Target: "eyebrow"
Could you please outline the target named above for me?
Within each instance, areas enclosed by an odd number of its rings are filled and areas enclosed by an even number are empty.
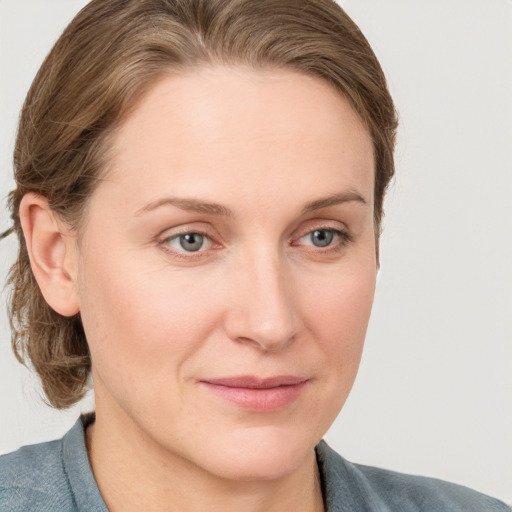
[[[171,205],[179,208],[183,210],[191,211],[211,215],[217,215],[231,217],[235,217],[232,211],[226,207],[218,204],[200,201],[194,199],[176,198],[163,198],[150,203],[136,212],[136,216],[152,211],[161,207]]]
[[[150,212],[164,206],[174,206],[183,210],[212,215],[231,217],[235,217],[234,213],[228,208],[222,205],[215,203],[205,202],[193,199],[179,198],[164,198],[152,202],[137,211],[135,216],[139,216],[145,213]],[[368,203],[361,195],[354,191],[349,191],[322,198],[308,203],[302,210],[303,215],[325,208],[339,204],[355,201],[365,205]]]
[[[354,191],[349,191],[337,194],[316,200],[306,205],[303,210],[303,215],[309,213],[328,207],[347,202],[351,202],[354,201],[366,205],[367,201],[358,193]]]

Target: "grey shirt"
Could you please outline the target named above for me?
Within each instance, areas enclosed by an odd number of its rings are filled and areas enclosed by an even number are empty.
[[[60,440],[24,447],[0,458],[0,511],[5,512],[31,511],[44,512],[108,512],[95,481],[89,462],[85,444],[85,429],[92,416],[80,418],[69,432]],[[449,511],[472,512],[510,512],[510,508],[499,501],[461,486],[434,479],[402,474],[348,462],[321,441],[316,448],[317,459],[322,483],[322,488],[327,512],[350,512],[369,511],[382,512]]]

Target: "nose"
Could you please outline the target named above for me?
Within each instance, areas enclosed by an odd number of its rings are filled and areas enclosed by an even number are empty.
[[[261,254],[241,263],[235,272],[231,274],[230,307],[226,314],[225,328],[228,336],[235,341],[251,345],[264,352],[275,352],[283,349],[296,338],[300,330],[301,320],[296,305],[297,296],[291,271],[279,257]]]

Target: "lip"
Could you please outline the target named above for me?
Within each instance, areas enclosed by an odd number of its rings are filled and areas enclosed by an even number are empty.
[[[265,378],[253,376],[238,376],[201,380],[199,383],[218,396],[246,410],[256,412],[269,412],[282,409],[296,401],[309,381],[307,378],[289,375],[284,375]]]

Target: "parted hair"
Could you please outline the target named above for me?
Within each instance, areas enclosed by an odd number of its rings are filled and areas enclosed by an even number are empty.
[[[145,91],[163,75],[204,65],[251,66],[255,68],[286,68],[326,80],[347,99],[363,121],[373,140],[375,166],[374,215],[377,237],[380,233],[384,194],[394,173],[393,154],[397,124],[396,112],[381,67],[369,44],[357,26],[334,0],[93,0],[78,13],[55,44],[36,75],[21,112],[14,154],[15,189],[9,197],[13,228],[19,239],[19,253],[7,279],[10,290],[9,312],[14,352],[20,361],[33,367],[39,376],[48,402],[56,408],[67,408],[80,399],[86,391],[91,365],[87,342],[79,316],[65,317],[53,311],[45,301],[32,272],[19,217],[20,201],[26,193],[33,192],[45,197],[53,211],[79,235],[88,200],[107,168],[111,135]]]

